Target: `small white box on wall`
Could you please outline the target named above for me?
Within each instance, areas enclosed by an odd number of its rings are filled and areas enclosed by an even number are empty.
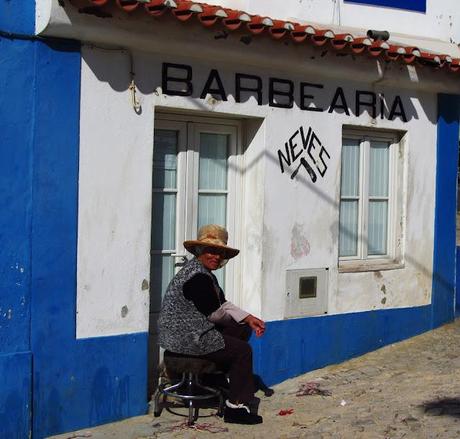
[[[291,318],[312,315],[319,315],[327,313],[327,297],[328,275],[329,271],[328,268],[322,268],[318,269],[309,269],[287,270],[286,275],[286,297],[284,318]]]

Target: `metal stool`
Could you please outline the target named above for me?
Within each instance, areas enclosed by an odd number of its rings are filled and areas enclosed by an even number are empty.
[[[154,399],[154,417],[160,417],[165,401],[168,396],[181,399],[185,407],[188,407],[188,425],[192,425],[197,420],[199,412],[199,407],[194,406],[194,402],[218,398],[219,402],[218,415],[222,417],[223,411],[223,397],[221,391],[201,384],[199,380],[199,376],[204,373],[211,373],[215,371],[216,367],[214,363],[203,359],[165,351],[164,356],[164,361],[167,371],[182,375],[181,379],[178,383],[171,385],[160,384],[156,392]]]

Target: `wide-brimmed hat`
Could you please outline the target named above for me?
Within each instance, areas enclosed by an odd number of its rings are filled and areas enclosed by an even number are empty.
[[[238,255],[239,251],[240,250],[227,246],[228,236],[228,232],[224,227],[213,224],[201,226],[198,232],[197,240],[189,240],[184,242],[183,245],[188,251],[198,257],[200,253],[198,249],[205,247],[211,247],[219,249],[223,251],[223,259],[230,259]]]

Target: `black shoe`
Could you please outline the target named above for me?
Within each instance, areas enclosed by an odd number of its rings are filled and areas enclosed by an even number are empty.
[[[254,384],[256,388],[256,390],[261,390],[267,398],[274,394],[274,390],[270,388],[263,382],[262,378],[258,375],[254,374],[253,376]]]
[[[252,400],[247,403],[248,408],[249,408],[251,414],[255,414],[256,415],[258,414],[258,410],[260,403],[261,399],[255,396],[254,396]]]
[[[249,408],[244,407],[240,408],[231,408],[226,406],[224,410],[224,422],[231,423],[249,425],[259,424],[263,422],[263,418],[259,415],[251,414],[248,409]]]

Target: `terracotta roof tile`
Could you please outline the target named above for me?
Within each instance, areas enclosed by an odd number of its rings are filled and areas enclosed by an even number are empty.
[[[273,24],[272,25],[269,29],[269,31],[273,38],[278,39],[279,39],[288,34],[294,29],[294,25],[292,23],[283,21],[281,20],[273,20]]]
[[[134,10],[142,3],[137,0],[116,0],[117,5],[127,12],[130,12]]]
[[[258,34],[262,33],[265,29],[270,27],[273,26],[273,22],[270,18],[257,15],[255,15],[251,17],[251,20],[247,24],[248,29],[254,34]]]
[[[145,10],[151,15],[157,17],[161,16],[163,14],[171,9],[177,7],[177,4],[172,0],[167,1],[163,0],[151,0],[144,4],[144,6]]]
[[[225,11],[228,16],[221,21],[228,29],[233,31],[237,29],[244,23],[248,23],[251,21],[251,17],[247,13],[236,10],[228,9],[226,7]]]
[[[416,63],[437,68],[443,68],[455,72],[460,72],[460,59],[454,59],[448,55],[422,51],[417,48],[373,39],[366,36],[354,36],[348,33],[335,34],[332,30],[312,25],[308,25],[257,15],[251,15],[246,12],[205,3],[186,0],[86,0],[94,6],[103,8],[110,3],[114,3],[124,11],[131,12],[140,7],[144,9],[146,13],[154,17],[160,17],[168,12],[181,21],[187,21],[196,17],[199,23],[206,27],[212,26],[220,22],[231,31],[239,29],[244,25],[252,34],[257,35],[265,32],[275,40],[290,38],[297,43],[308,43],[320,46],[330,43],[333,48],[338,51],[350,51],[355,54],[367,54],[372,57],[377,57],[381,56],[388,60],[399,61],[409,64]]]
[[[324,45],[325,44],[330,40],[334,39],[335,35],[333,31],[325,29],[316,29],[314,34],[311,35],[311,40],[315,45],[320,46]]]
[[[219,19],[226,18],[229,16],[222,7],[204,5],[203,12],[198,14],[199,21],[205,26],[211,26],[215,24]]]
[[[343,33],[345,34],[336,34],[334,38],[331,41],[332,47],[337,50],[343,50],[348,44],[353,42],[354,40],[352,35],[347,33]]]

